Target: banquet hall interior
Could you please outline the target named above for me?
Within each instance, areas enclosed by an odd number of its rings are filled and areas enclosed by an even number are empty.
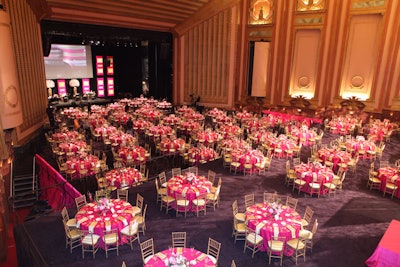
[[[400,201],[400,1],[394,0],[151,0],[147,1],[65,0],[0,0],[0,266],[377,266],[399,266]]]

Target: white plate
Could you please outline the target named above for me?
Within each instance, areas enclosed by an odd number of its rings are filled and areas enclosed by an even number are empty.
[[[111,218],[107,217],[103,219],[106,221],[109,221],[110,219]]]
[[[101,221],[101,218],[97,218],[94,220],[98,221]]]

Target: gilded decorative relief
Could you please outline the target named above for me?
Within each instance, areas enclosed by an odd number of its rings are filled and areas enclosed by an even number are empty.
[[[271,24],[273,20],[273,0],[252,0],[250,5],[249,24],[255,25],[262,24]]]
[[[325,0],[298,0],[297,2],[297,6],[296,10],[299,11],[312,11],[321,10],[325,8]]]

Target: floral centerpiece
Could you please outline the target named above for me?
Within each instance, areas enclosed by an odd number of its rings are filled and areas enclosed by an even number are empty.
[[[114,212],[114,205],[109,198],[104,197],[97,199],[97,210],[104,213],[110,210],[113,214]]]
[[[187,183],[194,184],[196,183],[197,179],[195,174],[191,172],[189,172],[185,174],[185,177],[184,177],[187,182]]]
[[[283,211],[282,205],[283,204],[278,201],[279,202],[274,202],[269,205],[268,210],[269,213],[273,215],[275,220],[278,220],[282,211]]]
[[[188,261],[183,255],[179,254],[172,253],[172,254],[167,260],[166,265],[169,267],[184,267],[189,266],[189,262]]]

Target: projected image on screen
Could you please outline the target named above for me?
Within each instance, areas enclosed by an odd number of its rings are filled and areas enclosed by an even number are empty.
[[[93,74],[91,58],[91,53],[90,46],[80,45],[70,45],[52,44],[49,56],[44,58],[46,75],[46,79],[57,79],[88,78],[92,78]]]

